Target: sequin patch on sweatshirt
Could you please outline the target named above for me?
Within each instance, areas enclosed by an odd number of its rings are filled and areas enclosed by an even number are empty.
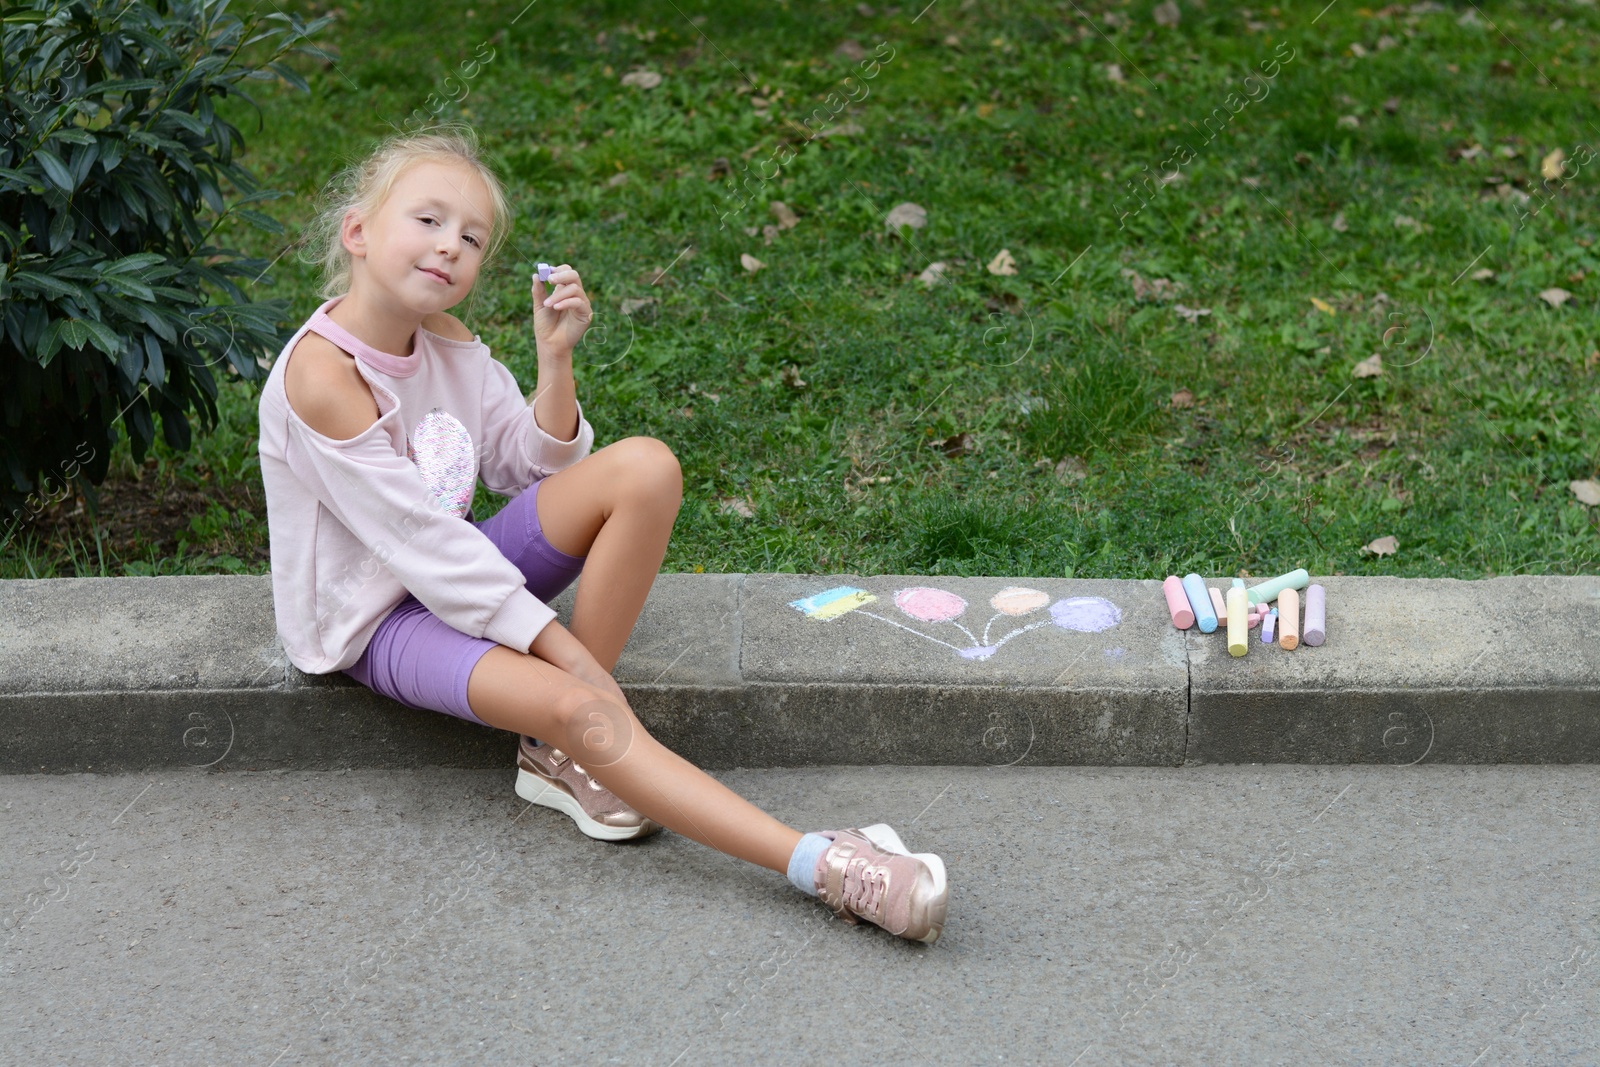
[[[460,421],[439,407],[435,407],[418,420],[407,443],[407,455],[415,464],[440,507],[458,516],[464,516],[471,507],[477,475],[474,445],[470,434]]]

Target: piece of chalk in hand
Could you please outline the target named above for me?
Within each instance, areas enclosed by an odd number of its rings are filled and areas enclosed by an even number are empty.
[[[1304,643],[1314,647],[1322,645],[1325,639],[1325,588],[1319,584],[1312,584],[1307,588],[1305,601]]]
[[[1163,583],[1163,591],[1174,625],[1180,629],[1188,629],[1194,624],[1195,618],[1183,586],[1182,580],[1175,576],[1168,576]]]
[[[548,263],[541,262],[537,264],[537,277],[540,282],[548,283],[550,279],[550,275],[554,268]]]

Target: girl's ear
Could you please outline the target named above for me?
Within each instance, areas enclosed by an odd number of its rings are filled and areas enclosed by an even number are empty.
[[[341,224],[341,242],[350,254],[357,257],[365,257],[365,241],[364,222],[357,210],[353,209],[346,213]]]

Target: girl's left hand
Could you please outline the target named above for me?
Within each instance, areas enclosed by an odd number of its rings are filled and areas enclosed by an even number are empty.
[[[578,273],[567,264],[562,264],[551,271],[550,280],[554,285],[553,291],[547,293],[545,286],[535,275],[532,281],[532,296],[535,310],[534,321],[536,341],[540,345],[561,348],[569,352],[574,349],[592,321],[592,309]]]

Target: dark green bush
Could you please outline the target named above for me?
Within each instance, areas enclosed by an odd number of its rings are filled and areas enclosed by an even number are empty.
[[[256,102],[234,86],[243,79],[282,79],[305,91],[307,83],[280,61],[289,51],[324,56],[301,41],[325,24],[275,12],[242,20],[225,12],[227,2],[91,2],[8,4],[3,13],[3,99],[0,103],[0,511],[8,528],[38,508],[44,495],[77,483],[95,506],[93,487],[104,479],[121,420],[137,463],[154,441],[156,415],[169,446],[185,451],[191,443],[190,410],[205,432],[217,427],[215,366],[248,379],[260,378],[257,355],[281,349],[285,300],[251,303],[234,279],[259,280],[269,264],[208,242],[230,214],[277,235],[284,231],[272,218],[243,206],[276,197],[233,160],[245,147],[239,131],[217,115],[212,99],[235,94],[253,106]],[[229,206],[223,197],[224,178],[241,194]],[[270,51],[259,65],[245,60],[260,49]]]

